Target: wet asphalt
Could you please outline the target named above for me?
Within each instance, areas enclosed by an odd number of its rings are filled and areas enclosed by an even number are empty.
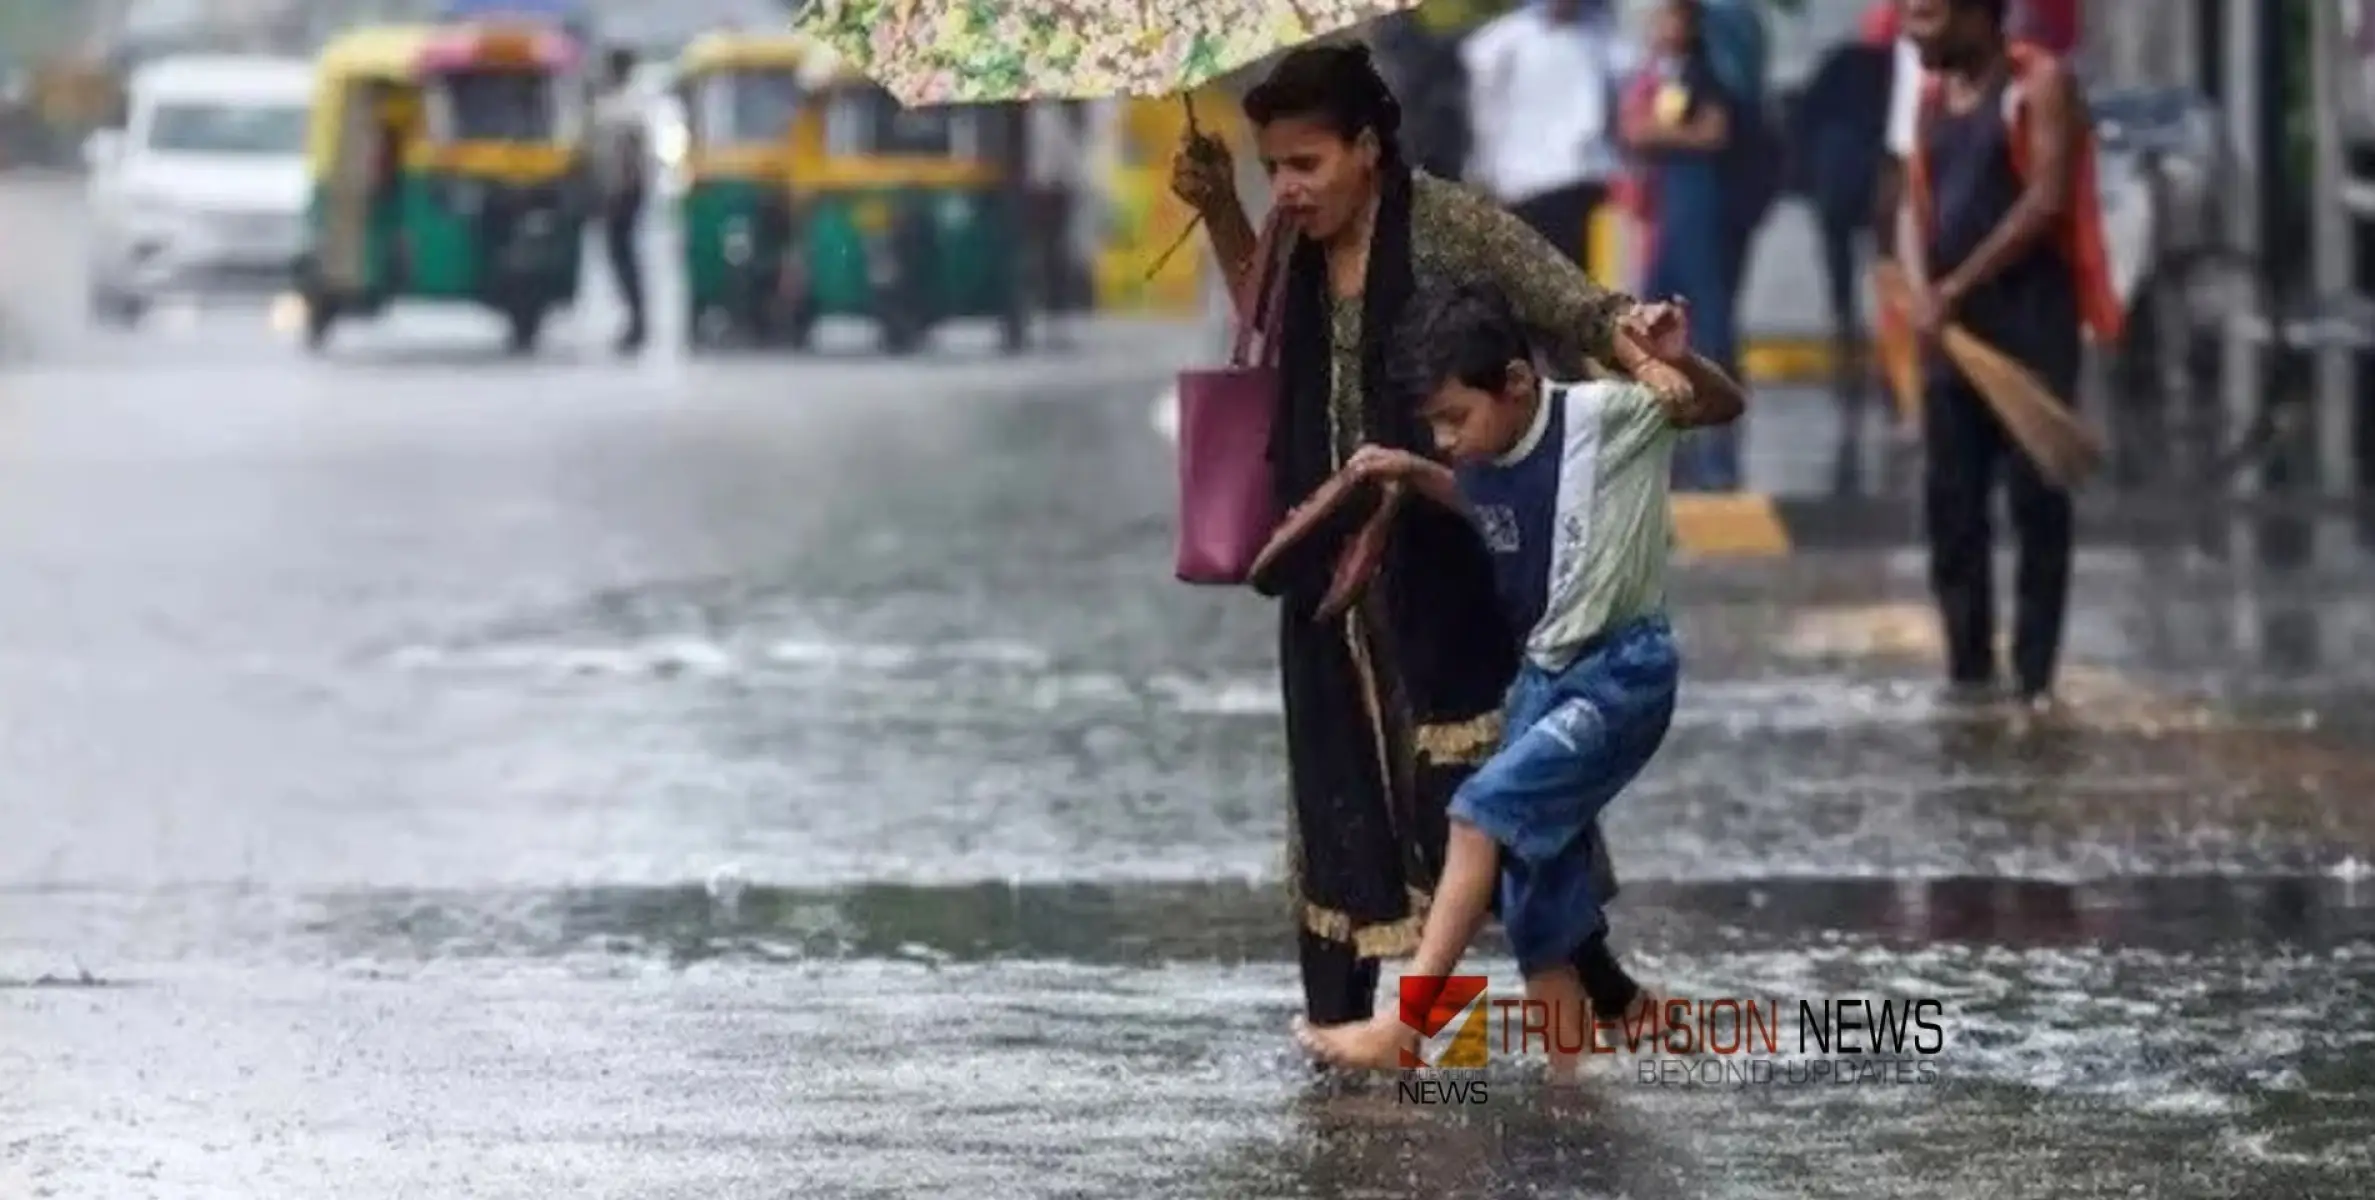
[[[1941,703],[1919,553],[1897,540],[1685,567],[1675,585],[1688,674],[1675,734],[1608,823],[1627,891],[1615,909],[1618,949],[1668,993],[1695,998],[1936,1000],[1946,1035],[1937,1055],[1831,1074],[1843,1056],[1785,1046],[1772,1079],[1642,1077],[1641,1056],[1606,1057],[1571,1091],[1496,1053],[1485,1105],[1415,1104],[1388,1083],[1314,1082],[1284,1037],[1298,1000],[1282,895],[1280,740],[1265,607],[1169,580],[1170,452],[1154,404],[1172,365],[1206,348],[1194,331],[1109,321],[1065,351],[1005,361],[971,333],[912,363],[876,360],[853,335],[820,360],[611,358],[598,302],[534,361],[506,360],[491,322],[409,313],[310,360],[242,307],[117,335],[82,326],[72,189],[0,182],[6,248],[0,393],[0,1107],[0,1197],[1579,1196],[2357,1197],[2375,1177],[2375,597],[2361,529],[2242,520],[2213,544],[2096,540],[2082,554],[2062,715],[2041,719]],[[1760,473],[1795,479],[1828,442],[1821,399],[1786,395],[1760,413]],[[1480,951],[1498,995],[1517,987],[1497,941]]]

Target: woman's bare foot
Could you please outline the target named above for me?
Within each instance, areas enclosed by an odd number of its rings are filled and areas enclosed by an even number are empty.
[[[1403,1066],[1402,1055],[1404,1051],[1415,1053],[1421,1044],[1417,1031],[1400,1021],[1398,1015],[1387,1013],[1365,1021],[1329,1026],[1317,1026],[1297,1017],[1294,1027],[1295,1038],[1311,1056],[1331,1065],[1344,1068],[1370,1070],[1392,1070]]]

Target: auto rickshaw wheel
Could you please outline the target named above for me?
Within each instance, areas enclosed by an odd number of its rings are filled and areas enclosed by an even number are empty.
[[[539,305],[519,305],[508,310],[505,314],[507,330],[506,347],[513,354],[526,354],[534,351],[540,338],[546,311]]]

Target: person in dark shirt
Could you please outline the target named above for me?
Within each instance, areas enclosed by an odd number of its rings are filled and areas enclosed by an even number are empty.
[[[1913,291],[1911,318],[1932,345],[1950,320],[2024,365],[2059,397],[2075,395],[2085,330],[2115,339],[2122,316],[2109,282],[2092,171],[2092,147],[2077,87],[2060,61],[2040,47],[2013,44],[2006,36],[2006,0],[1909,0],[1905,24],[1920,50],[1925,73],[1896,246]],[[2063,629],[2072,558],[2072,500],[2021,453],[1980,393],[1935,351],[1928,356],[1923,408],[1926,455],[1925,501],[1933,586],[1944,618],[1950,685],[1959,696],[1991,691],[1996,682],[1989,505],[1996,477],[2005,476],[2019,545],[2012,657],[2018,696],[2032,707],[2049,704]]]

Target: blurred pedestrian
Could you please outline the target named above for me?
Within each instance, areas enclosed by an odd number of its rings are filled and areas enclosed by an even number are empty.
[[[1691,303],[1693,347],[1726,373],[1738,378],[1737,281],[1733,236],[1737,219],[1725,176],[1733,129],[1734,102],[1716,78],[1701,30],[1699,0],[1664,0],[1654,18],[1651,62],[1624,105],[1623,139],[1645,164],[1641,193],[1652,223],[1643,293],[1655,297],[1680,296]],[[1692,431],[1676,453],[1677,487],[1696,491],[1732,491],[1741,485],[1739,430],[1726,426]]]
[[[1442,178],[1457,179],[1465,176],[1472,154],[1467,75],[1459,54],[1464,32],[1440,26],[1442,15],[1433,4],[1381,18],[1372,25],[1371,41],[1382,73],[1403,104],[1406,151],[1416,168]]]
[[[1700,42],[1716,82],[1729,101],[1730,137],[1722,173],[1731,216],[1727,255],[1736,309],[1755,237],[1782,192],[1788,148],[1768,119],[1767,94],[1770,42],[1766,10],[1772,0],[1699,0],[1697,21]]]
[[[1465,40],[1460,54],[1468,77],[1471,132],[1471,180],[1503,203],[1591,275],[1603,274],[1612,266],[1591,261],[1589,228],[1622,164],[1615,119],[1618,89],[1636,65],[1608,0],[1535,0],[1482,26]]]
[[[1051,342],[1065,346],[1071,338],[1065,319],[1086,310],[1087,266],[1075,256],[1075,214],[1083,193],[1089,188],[1089,127],[1086,106],[1080,101],[1039,101],[1027,103],[1026,161],[1028,230],[1037,284],[1036,299],[1046,315]]]
[[[1321,1025],[1363,1020],[1373,1012],[1381,958],[1411,951],[1446,848],[1448,798],[1498,744],[1500,703],[1517,670],[1519,648],[1498,614],[1491,558],[1472,524],[1446,509],[1410,504],[1396,516],[1383,571],[1359,603],[1338,620],[1313,620],[1324,587],[1290,585],[1280,607],[1280,659],[1290,782],[1290,867],[1308,1019]],[[1315,45],[1287,53],[1242,105],[1272,172],[1273,217],[1289,248],[1279,326],[1281,390],[1269,441],[1281,512],[1303,501],[1365,442],[1424,452],[1432,442],[1411,405],[1388,386],[1383,356],[1418,288],[1491,281],[1510,297],[1530,335],[1564,377],[1579,377],[1588,360],[1605,361],[1670,395],[1689,386],[1618,330],[1631,300],[1603,289],[1520,220],[1469,189],[1412,170],[1400,146],[1400,107],[1361,45]],[[1191,135],[1174,162],[1172,190],[1197,208],[1234,297],[1250,297],[1257,281],[1257,234],[1238,195],[1234,158],[1215,137]],[[1601,937],[1579,950],[1576,965],[1605,1011],[1623,1011],[1631,983]],[[1596,826],[1590,834],[1600,897],[1616,891]]]
[[[607,261],[628,318],[616,344],[622,353],[640,352],[647,338],[646,299],[638,236],[647,195],[650,159],[645,108],[630,86],[636,59],[633,50],[618,46],[607,54],[603,90],[595,104],[592,154],[598,218]]]
[[[1921,91],[1897,248],[1913,290],[1912,320],[1927,340],[1952,321],[2023,364],[2065,401],[2076,395],[2084,326],[2108,341],[2119,335],[2120,303],[2110,280],[2094,183],[2092,139],[2077,86],[2062,61],[2041,48],[2007,40],[2005,0],[1909,0],[1906,22],[1929,76]],[[1943,618],[1950,685],[1962,694],[1996,686],[1990,501],[1999,472],[2007,479],[2011,517],[2019,543],[2012,651],[2014,682],[2025,705],[2049,704],[2067,603],[2073,536],[2072,502],[2022,454],[1981,395],[1939,354],[1929,354],[1923,407],[1930,573]]]
[[[1699,18],[1700,36],[1716,80],[1735,101],[1743,107],[1761,107],[1765,98],[1771,44],[1764,11],[1771,0],[1701,0]]]
[[[1835,389],[1848,430],[1859,426],[1869,373],[1863,358],[1858,294],[1863,284],[1862,239],[1875,228],[1875,193],[1881,188],[1893,60],[1893,37],[1850,39],[1830,50],[1820,61],[1796,102],[1791,138],[1800,187],[1817,219],[1826,289],[1833,323]]]

